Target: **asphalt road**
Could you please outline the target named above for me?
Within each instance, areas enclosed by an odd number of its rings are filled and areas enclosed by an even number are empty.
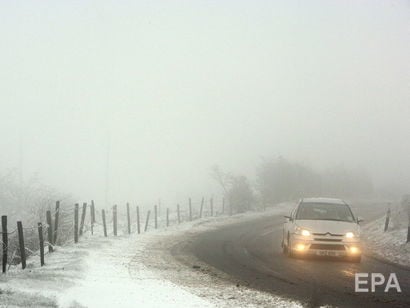
[[[399,267],[381,262],[364,255],[360,264],[341,260],[327,259],[295,259],[286,257],[282,254],[281,247],[283,217],[273,216],[253,221],[236,224],[219,230],[212,231],[199,235],[190,248],[191,252],[199,259],[227,273],[236,279],[240,285],[246,285],[252,288],[299,300],[308,307],[318,307],[322,305],[329,305],[341,307],[359,307],[365,305],[369,307],[410,307],[410,271]],[[354,276],[356,272],[365,273],[383,273],[387,279],[390,273],[396,273],[403,293],[398,293],[394,290],[384,294],[384,286],[376,288],[376,293],[355,293],[354,282]],[[378,214],[374,211],[364,210],[363,218],[369,219]]]

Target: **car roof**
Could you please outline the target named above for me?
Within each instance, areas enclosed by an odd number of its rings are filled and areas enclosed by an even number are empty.
[[[330,198],[325,198],[319,197],[317,198],[303,198],[301,201],[301,203],[319,203],[336,204],[341,204],[346,205],[346,201],[345,203],[342,199]]]

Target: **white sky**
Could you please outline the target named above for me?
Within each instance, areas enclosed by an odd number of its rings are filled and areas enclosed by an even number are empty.
[[[0,171],[19,166],[19,140],[22,135],[24,177],[38,173],[42,181],[84,199],[104,200],[106,144],[110,138],[110,201],[121,203],[127,200],[153,202],[160,198],[174,202],[190,195],[218,192],[209,176],[210,166],[217,164],[227,170],[252,176],[260,158],[280,155],[321,168],[342,163],[351,166],[365,166],[380,185],[395,183],[410,191],[410,60],[410,6],[408,1],[287,1],[50,1],[0,1]]]

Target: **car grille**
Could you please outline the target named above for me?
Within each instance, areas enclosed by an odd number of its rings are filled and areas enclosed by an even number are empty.
[[[341,234],[333,234],[329,232],[325,233],[313,233],[313,235],[318,236],[325,236],[329,235],[332,236],[336,236],[341,237],[345,235]]]
[[[310,247],[310,249],[328,250],[345,250],[345,247],[343,245],[339,245],[321,244],[311,244]]]
[[[331,242],[341,242],[342,240],[343,239],[338,239],[322,238],[314,238],[315,241]]]

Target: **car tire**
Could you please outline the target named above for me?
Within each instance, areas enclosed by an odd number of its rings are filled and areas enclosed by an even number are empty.
[[[293,257],[291,242],[290,235],[288,232],[287,239],[286,253],[288,257]]]

